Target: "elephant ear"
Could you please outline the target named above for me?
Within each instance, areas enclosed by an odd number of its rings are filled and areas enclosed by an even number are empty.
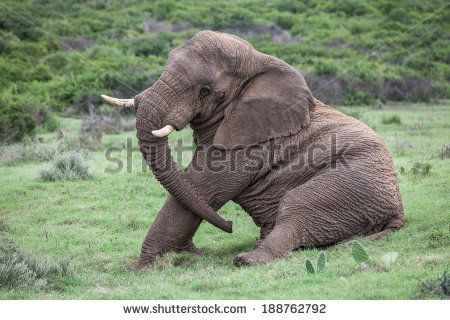
[[[277,58],[277,62],[251,78],[240,94],[239,98],[230,104],[225,112],[225,116],[215,135],[213,144],[218,148],[225,149],[233,149],[246,147],[279,137],[292,135],[309,126],[310,114],[314,107],[314,99],[301,74]]]

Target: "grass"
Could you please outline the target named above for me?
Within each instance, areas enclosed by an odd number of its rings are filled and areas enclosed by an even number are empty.
[[[70,261],[73,273],[57,275],[56,285],[39,288],[30,285],[9,287],[0,285],[0,299],[348,299],[374,299],[449,298],[437,289],[438,283],[444,283],[443,274],[450,262],[450,169],[449,160],[440,156],[450,137],[450,102],[438,104],[400,104],[384,106],[381,110],[364,107],[346,107],[344,111],[357,115],[383,137],[392,153],[397,170],[405,209],[405,227],[381,240],[373,241],[358,239],[373,263],[366,267],[358,265],[352,257],[351,241],[326,249],[326,266],[322,272],[314,275],[307,273],[305,266],[306,259],[316,262],[320,249],[295,251],[286,259],[265,265],[236,269],[231,262],[237,254],[252,247],[260,232],[249,216],[233,203],[229,203],[219,211],[224,218],[234,221],[234,234],[226,234],[204,222],[193,240],[204,252],[203,256],[172,253],[159,260],[152,269],[138,271],[131,268],[132,262],[138,258],[141,243],[151,222],[168,195],[148,170],[143,172],[141,159],[134,131],[102,136],[102,145],[113,150],[112,156],[123,161],[123,169],[115,173],[105,172],[105,168],[115,169],[118,163],[105,160],[105,151],[87,151],[87,161],[94,174],[93,179],[73,181],[39,182],[38,177],[41,164],[38,160],[5,165],[0,165],[0,238],[8,237],[14,240],[24,253],[57,261]],[[67,136],[75,133],[81,126],[80,120],[63,117],[60,121]],[[122,145],[127,145],[127,139],[136,150],[131,154],[131,170],[127,170],[126,153]],[[431,169],[424,175],[412,172],[417,163],[429,164]],[[382,119],[397,114],[401,116],[401,123],[384,124]],[[57,133],[41,134],[44,142],[50,145],[57,139]],[[191,133],[185,130],[170,138],[173,145],[177,138],[190,139]],[[383,264],[386,255],[396,251],[399,256],[387,265]],[[180,161],[187,165],[191,153],[187,150]]]

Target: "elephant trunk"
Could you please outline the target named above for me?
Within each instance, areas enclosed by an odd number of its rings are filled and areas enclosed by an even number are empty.
[[[170,109],[158,93],[152,94],[150,87],[150,92],[146,96],[145,101],[139,101],[136,125],[140,149],[149,166],[152,170],[156,178],[173,197],[180,203],[192,212],[217,227],[227,232],[232,233],[232,223],[221,218],[193,187],[178,168],[170,153],[167,136],[157,137],[151,132],[168,124],[163,124],[165,111]]]

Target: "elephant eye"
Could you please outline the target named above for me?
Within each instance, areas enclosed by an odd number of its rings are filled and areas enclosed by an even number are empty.
[[[211,93],[211,89],[208,87],[202,87],[200,90],[200,95],[203,97],[207,96]]]

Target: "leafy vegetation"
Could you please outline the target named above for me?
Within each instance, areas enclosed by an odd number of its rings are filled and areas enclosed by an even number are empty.
[[[95,179],[42,182],[37,179],[43,162],[40,158],[0,163],[0,242],[5,237],[13,239],[24,253],[32,252],[34,257],[49,257],[56,265],[60,261],[70,260],[70,275],[52,274],[45,277],[50,285],[43,290],[36,289],[33,285],[21,286],[0,284],[0,299],[408,299],[412,298],[429,299],[449,298],[440,288],[448,287],[448,275],[444,280],[443,273],[450,263],[450,234],[448,214],[450,210],[449,187],[450,168],[448,158],[440,157],[442,147],[448,145],[450,106],[447,102],[439,104],[387,104],[380,108],[343,106],[346,113],[356,115],[380,135],[391,151],[396,169],[407,168],[398,177],[405,210],[405,227],[378,240],[357,239],[369,255],[373,263],[363,268],[352,259],[350,241],[326,249],[326,266],[319,276],[310,277],[305,268],[305,258],[319,256],[321,249],[296,250],[285,259],[265,265],[243,268],[235,268],[231,262],[238,253],[251,250],[260,232],[252,220],[238,205],[230,202],[218,212],[227,220],[233,220],[234,234],[227,234],[203,222],[193,240],[203,252],[202,256],[183,253],[171,253],[155,263],[153,269],[135,270],[132,265],[139,255],[140,247],[151,223],[165,201],[167,194],[143,163],[134,131],[130,132],[120,130],[100,136],[100,149],[91,150],[76,142],[85,123],[84,119],[63,117],[57,118],[65,132],[36,132],[40,148],[57,148],[57,154],[70,150],[82,151]],[[192,144],[192,131],[184,130],[170,136],[169,143],[175,149],[180,138],[185,146]],[[428,163],[433,167],[427,174],[418,178],[411,170],[415,163]],[[192,156],[192,150],[183,147],[182,155],[175,157],[180,167],[188,164]],[[383,115],[401,114],[402,125],[383,124]],[[13,144],[7,148],[14,148],[23,144]]]
[[[435,280],[431,280],[423,283],[419,289],[416,298],[424,298],[432,296],[433,297],[437,296],[443,299],[450,299],[450,277],[447,270],[445,270],[442,276]]]
[[[417,162],[412,166],[411,171],[415,176],[421,177],[429,175],[430,172],[432,167],[430,163],[425,163]]]
[[[168,52],[202,29],[213,29],[242,35],[261,51],[281,58],[301,71],[304,75],[315,96],[329,103],[348,104],[369,104],[391,100],[427,101],[437,98],[449,98],[450,57],[448,47],[450,36],[448,3],[440,0],[424,2],[419,0],[389,1],[344,0],[340,1],[251,0],[223,1],[204,0],[182,1],[171,0],[144,2],[111,0],[81,1],[49,0],[2,1],[0,15],[0,125],[0,143],[19,141],[42,131],[56,130],[60,126],[55,115],[82,114],[92,106],[101,107],[99,93],[112,93],[117,96],[130,97],[150,85],[158,76],[165,63]]]

